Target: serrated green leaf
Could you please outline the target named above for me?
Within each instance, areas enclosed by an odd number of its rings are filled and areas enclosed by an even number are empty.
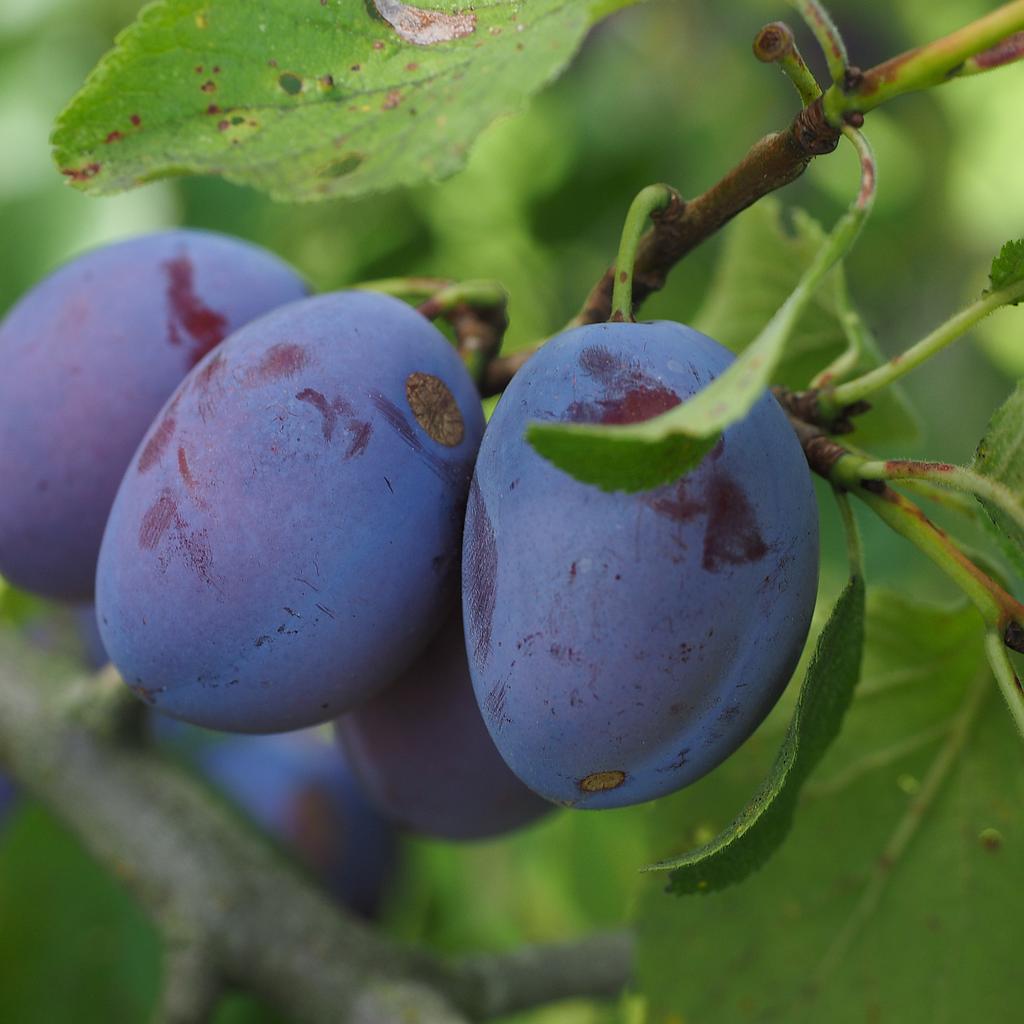
[[[985,436],[978,446],[972,465],[976,472],[1002,484],[1020,501],[1024,501],[1024,380],[991,417]],[[987,515],[982,521],[1019,576],[1024,577],[1024,532],[1010,516],[990,502],[981,501]]]
[[[672,870],[669,889],[678,895],[716,890],[737,883],[764,864],[789,833],[801,787],[838,734],[859,677],[864,636],[864,582],[859,576],[852,577],[842,592],[821,635],[808,668],[790,725],[769,775],[756,794],[736,818],[712,840],[691,852],[653,864],[650,870]]]
[[[57,164],[72,184],[91,194],[109,194],[164,176],[187,173],[216,174],[287,200],[314,200],[388,189],[450,174],[461,167],[476,136],[497,117],[514,111],[566,66],[594,19],[637,0],[503,0],[476,7],[447,2],[413,20],[432,25],[431,14],[459,14],[459,32],[440,31],[441,41],[424,45],[408,41],[367,3],[340,0],[296,2],[289,0],[155,0],[120,37],[58,120],[53,139]],[[396,25],[403,6],[390,0],[383,8]]]
[[[1019,981],[1018,943],[1024,900],[1018,877],[1024,868],[1024,786],[1018,740],[983,660],[980,623],[973,609],[916,605],[905,597],[869,593],[863,674],[841,734],[804,790],[791,837],[770,863],[738,885],[682,902],[664,896],[656,876],[639,903],[639,985],[647,999],[649,1024],[683,1020],[735,1024],[768,1021],[790,1024],[858,1024],[866,1020],[929,1024],[934,1020],[1007,1020],[1006,995]],[[770,737],[759,735],[704,781],[652,806],[655,835],[675,836],[682,820],[701,832],[749,787],[761,768]]]
[[[991,291],[998,291],[1006,289],[1024,280],[1024,239],[1020,239],[1006,242],[1000,252],[993,260],[990,273]],[[1019,299],[1009,304],[1015,305],[1022,301]]]

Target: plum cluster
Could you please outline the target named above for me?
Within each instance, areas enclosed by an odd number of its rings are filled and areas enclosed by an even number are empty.
[[[486,429],[479,396],[458,352],[420,312],[387,295],[353,291],[310,296],[298,273],[250,244],[202,232],[176,230],[83,255],[25,295],[0,327],[0,478],[0,573],[29,590],[67,600],[95,600],[103,644],[129,687],[157,712],[194,725],[236,733],[284,733],[335,720],[339,745],[373,805],[406,828],[448,838],[493,836],[536,819],[553,806],[606,807],[648,800],[695,781],[736,749],[772,708],[795,667],[809,627],[817,583],[817,511],[804,456],[780,408],[767,393],[744,420],[730,427],[702,466],[672,485],[635,495],[608,494],[556,471],[523,440],[529,420],[632,424],[669,410],[724,371],[732,356],[713,340],[675,323],[605,324],[572,330],[550,341],[513,379]],[[256,757],[225,768],[239,793],[268,789]],[[299,733],[264,747],[267,760],[291,756]]]

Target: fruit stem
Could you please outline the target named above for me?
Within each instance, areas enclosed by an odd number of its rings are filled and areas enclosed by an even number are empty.
[[[810,384],[811,389],[821,389],[835,382],[845,379],[854,372],[862,357],[863,352],[871,347],[868,342],[868,330],[861,317],[851,303],[845,273],[842,267],[837,267],[834,277],[834,298],[837,315],[847,343],[846,348],[827,366],[814,377]]]
[[[845,44],[837,27],[824,6],[816,0],[790,0],[791,4],[797,11],[815,37],[825,57],[831,79],[837,83],[842,82],[849,63]]]
[[[822,95],[822,89],[806,64],[800,52],[791,28],[783,22],[775,21],[763,27],[754,40],[753,51],[756,58],[765,63],[776,63],[797,90],[803,106],[807,107]]]
[[[356,290],[372,291],[411,301],[423,301],[455,283],[451,279],[417,276],[410,277],[397,277],[373,280],[359,283],[352,286]]]
[[[1024,0],[1013,0],[946,36],[929,44],[907,51],[865,72],[850,67],[844,76],[837,78],[833,69],[834,53],[829,65],[835,84],[826,92],[823,102],[825,115],[829,123],[837,127],[852,116],[860,116],[899,95],[936,86],[957,77],[978,73],[1008,64],[1024,55],[1024,39],[1017,38],[1024,28]]]
[[[812,470],[834,484],[847,490],[863,502],[884,522],[920,550],[959,586],[980,611],[987,626],[998,631],[1008,645],[1015,649],[1024,648],[1024,606],[972,562],[952,541],[946,533],[934,525],[918,507],[880,480],[862,479],[862,467],[870,464],[868,460],[851,452],[825,434],[822,430],[791,415],[790,419]]]
[[[850,575],[863,578],[863,555],[862,544],[858,525],[847,492],[837,485],[833,485],[833,493],[838,506],[846,540],[850,571]]]
[[[994,675],[1019,732],[1024,738],[1024,688],[1013,667],[1002,635],[997,630],[989,630],[986,635],[985,644],[986,654]]]
[[[648,221],[667,208],[673,201],[681,203],[681,198],[676,191],[666,184],[655,184],[646,187],[636,196],[630,206],[623,226],[615,268],[615,280],[612,297],[612,306],[609,320],[634,322],[633,307],[633,284],[634,268],[639,243]]]
[[[862,480],[892,481],[897,480],[922,480],[968,494],[995,506],[1012,520],[1024,532],[1024,507],[1011,490],[999,482],[965,467],[941,462],[928,462],[913,460],[866,461],[858,470]]]
[[[845,407],[861,400],[894,382],[959,338],[986,316],[1002,306],[1024,299],[1024,279],[1004,289],[992,291],[952,317],[904,352],[893,357],[889,361],[861,376],[821,392],[818,396],[818,407],[825,418],[836,415]]]

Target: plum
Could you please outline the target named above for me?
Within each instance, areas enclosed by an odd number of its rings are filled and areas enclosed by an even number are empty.
[[[231,336],[193,370],[176,390],[146,435],[115,499],[101,549],[97,581],[97,609],[104,646],[137,695],[167,714],[205,727],[240,732],[280,732],[331,720],[383,689],[412,663],[442,623],[456,593],[464,507],[484,420],[477,391],[457,352],[427,319],[396,299],[367,292],[342,292],[304,299],[274,311]]]
[[[395,823],[416,832],[445,839],[477,839],[499,835],[519,827],[553,809],[553,805],[534,794],[510,771],[494,746],[477,706],[469,673],[461,614],[455,614],[412,668],[376,698],[336,722],[338,738],[366,794],[380,812]]]
[[[567,331],[546,344],[511,381],[487,428],[472,483],[464,539],[463,594],[467,642],[475,693],[497,747],[514,772],[537,793],[564,805],[596,809],[647,801],[691,783],[720,763],[748,737],[779,698],[797,662],[807,635],[816,596],[818,565],[818,517],[810,474],[799,443],[779,405],[767,392],[742,421],[732,424],[698,468],[667,486],[636,494],[609,493],[576,481],[536,454],[523,437],[530,420],[634,424],[666,411],[703,387],[728,366],[733,356],[718,343],[679,323],[604,323]]]
[[[0,475],[4,489],[0,509],[0,573],[20,587],[45,596],[76,601],[92,601],[97,557],[106,520],[120,481],[139,442],[161,406],[192,366],[228,333],[274,307],[301,297],[308,289],[299,274],[266,250],[233,238],[192,230],[177,230],[139,237],[84,253],[49,276],[20,299],[0,325]]]

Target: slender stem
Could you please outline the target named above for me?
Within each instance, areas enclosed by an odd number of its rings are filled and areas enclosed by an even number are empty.
[[[858,576],[863,577],[863,555],[862,544],[859,529],[847,492],[839,487],[834,485],[833,492],[838,506],[846,540],[847,550],[851,576]]]
[[[451,279],[431,277],[395,277],[361,282],[351,286],[357,290],[364,290],[377,292],[401,298],[426,300],[454,283]]]
[[[1024,507],[1013,492],[998,481],[982,475],[965,467],[939,462],[926,462],[914,460],[869,461],[860,467],[859,474],[862,479],[881,480],[923,480],[972,495],[997,507],[1009,517],[1024,532]]]
[[[837,83],[842,82],[849,63],[845,44],[837,27],[823,5],[814,0],[790,0],[791,5],[795,8],[813,33],[825,57],[832,80]]]
[[[916,505],[884,484],[877,482],[864,482],[859,475],[865,460],[845,452],[833,442],[825,441],[839,451],[838,457],[834,457],[824,475],[834,483],[847,487],[893,530],[908,540],[931,560],[959,586],[975,605],[990,628],[998,628],[1003,635],[1012,623],[1024,624],[1024,606],[966,557],[944,531],[935,526]]]
[[[654,213],[665,209],[674,201],[682,201],[677,192],[666,184],[655,184],[646,187],[636,196],[630,206],[623,226],[615,268],[615,280],[610,321],[634,321],[633,308],[633,278],[636,255],[640,240],[648,221]]]
[[[469,306],[476,309],[506,308],[509,295],[499,282],[487,279],[456,282],[445,282],[444,287],[434,291],[418,308],[421,313],[429,319],[450,314],[461,306]]]
[[[882,365],[859,377],[822,392],[819,396],[819,406],[825,415],[838,411],[845,406],[861,400],[894,382],[959,338],[986,316],[1004,305],[1016,302],[1024,298],[1024,279],[1003,290],[992,291],[952,317],[920,341]]]
[[[865,113],[899,95],[939,85],[963,74],[970,59],[976,58],[968,74],[1001,66],[1020,55],[1020,43],[1010,41],[1024,29],[1024,0],[1013,0],[939,40],[903,53],[863,73],[848,75],[845,82],[838,79],[824,96],[824,110],[829,123],[839,126],[849,112]],[[1009,49],[1010,59],[1000,51],[1004,43]]]
[[[846,348],[829,364],[814,377],[810,383],[811,388],[820,389],[844,379],[854,371],[859,364],[866,346],[867,329],[862,319],[851,303],[844,268],[838,267],[834,275],[834,296],[837,315],[846,340]]]
[[[986,654],[997,682],[1020,734],[1024,738],[1024,688],[1014,669],[1002,635],[997,631],[991,630],[987,633],[985,642]]]
[[[803,107],[807,107],[822,95],[822,89],[806,64],[798,47],[792,30],[784,22],[778,21],[769,24],[762,28],[755,39],[753,46],[753,51],[758,60],[767,63],[776,63],[798,91]]]

